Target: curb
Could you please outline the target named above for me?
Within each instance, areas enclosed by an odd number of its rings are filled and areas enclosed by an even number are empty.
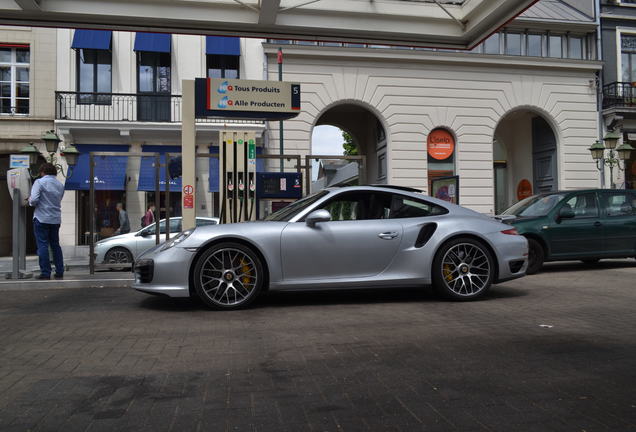
[[[15,280],[4,280],[0,281],[0,291],[42,290],[55,289],[82,288],[112,288],[114,287],[129,288],[135,279],[129,278],[103,279],[89,279],[84,276],[76,276],[71,279],[57,280],[35,280],[31,279]]]

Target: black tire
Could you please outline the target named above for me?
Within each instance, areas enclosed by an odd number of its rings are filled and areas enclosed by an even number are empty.
[[[483,296],[490,288],[495,277],[496,266],[492,255],[487,247],[481,242],[472,238],[461,237],[449,241],[443,245],[437,252],[434,259],[432,273],[433,287],[437,293],[451,300],[462,301],[473,300]],[[451,269],[454,263],[455,269]],[[487,273],[483,272],[487,268]]]
[[[259,258],[250,248],[238,243],[227,242],[214,245],[204,252],[197,260],[193,269],[193,283],[196,294],[209,308],[220,310],[234,310],[249,306],[260,293],[265,278],[263,266]],[[237,269],[242,272],[237,274]],[[242,296],[241,300],[237,296]]]
[[[126,264],[130,263],[132,265],[134,260],[132,254],[129,250],[124,247],[114,247],[107,251],[104,258],[104,264]],[[110,270],[117,271],[130,270],[130,267],[110,267]]]
[[[543,265],[545,258],[545,251],[542,245],[536,240],[532,238],[528,238],[528,244],[529,248],[528,255],[528,266],[526,274],[530,275],[538,273],[541,269]]]

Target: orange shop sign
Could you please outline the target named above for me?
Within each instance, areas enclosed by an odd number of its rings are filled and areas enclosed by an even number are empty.
[[[427,140],[427,150],[429,155],[435,159],[440,160],[444,160],[449,158],[453,154],[455,146],[455,140],[451,133],[444,129],[435,129],[429,133]]]
[[[532,185],[528,179],[523,179],[518,183],[517,188],[517,199],[520,201],[531,196],[532,196]]]

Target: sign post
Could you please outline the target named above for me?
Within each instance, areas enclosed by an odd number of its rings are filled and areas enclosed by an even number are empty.
[[[185,187],[182,191],[182,229],[185,230],[195,228],[196,220],[196,135],[195,112],[195,80],[182,80],[182,184],[188,186],[188,194],[185,193]]]

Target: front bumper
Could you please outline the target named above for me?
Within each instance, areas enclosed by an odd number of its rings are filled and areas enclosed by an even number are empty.
[[[189,284],[189,270],[195,253],[177,246],[171,248],[164,251],[160,250],[163,245],[159,246],[149,250],[140,256],[135,263],[135,280],[131,288],[144,292],[155,294],[163,294],[172,297],[190,297]]]

